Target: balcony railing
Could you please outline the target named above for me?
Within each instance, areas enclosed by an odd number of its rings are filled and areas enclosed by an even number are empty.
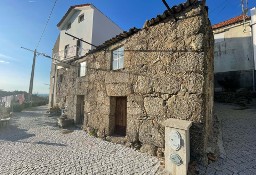
[[[63,50],[53,54],[53,57],[55,60],[56,63],[58,59],[60,61],[65,61],[72,60],[72,59],[80,57],[88,51],[84,50],[82,47],[74,46],[70,46],[72,47],[67,47],[67,48]]]

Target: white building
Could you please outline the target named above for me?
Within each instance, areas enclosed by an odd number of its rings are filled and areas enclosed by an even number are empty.
[[[214,56],[214,62],[215,84],[215,90],[222,90],[223,85],[229,87],[236,89],[241,88],[245,88],[253,90],[255,86],[255,80],[254,76],[255,74],[254,47],[252,38],[252,34],[256,32],[252,32],[251,23],[252,25],[251,18],[252,17],[241,15],[217,24],[212,26],[214,34],[215,43]]]
[[[55,105],[55,97],[56,99],[55,89],[57,88],[57,84],[58,70],[63,67],[63,62],[77,58],[85,55],[88,51],[93,49],[97,46],[101,44],[105,41],[123,32],[123,30],[100,11],[95,7],[91,4],[84,4],[80,5],[71,6],[63,17],[57,25],[60,32],[59,36],[54,46],[53,51],[52,57],[54,58],[51,71],[50,89],[49,100],[49,106],[51,107]],[[72,37],[66,34],[67,33],[77,37],[77,38]],[[80,73],[83,73],[83,68]],[[85,64],[81,65],[85,67]],[[61,62],[55,61],[60,60]],[[80,40],[76,39],[79,38]]]
[[[78,56],[82,56],[90,50],[95,48],[93,45],[97,46],[101,44],[105,41],[109,39],[122,32],[123,30],[101,12],[95,7],[91,4],[85,4],[81,5],[71,6],[67,12],[60,21],[57,26],[60,31],[59,46],[59,51],[53,54],[54,58],[60,58],[60,60],[67,59],[71,59]],[[73,35],[80,39],[92,44],[92,45],[90,45],[74,38],[64,33],[66,33]]]

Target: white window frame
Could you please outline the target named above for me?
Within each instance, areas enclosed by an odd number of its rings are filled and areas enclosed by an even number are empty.
[[[124,68],[124,47],[122,47],[124,46],[120,47],[112,51],[112,70],[118,70]]]
[[[81,62],[79,68],[79,77],[84,77],[86,74],[87,69],[87,65],[86,60],[85,62]]]

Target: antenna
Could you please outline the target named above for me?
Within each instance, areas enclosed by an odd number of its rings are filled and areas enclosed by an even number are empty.
[[[248,0],[241,0],[242,11],[243,19],[243,25],[244,29],[243,32],[246,32],[245,22],[248,11]]]

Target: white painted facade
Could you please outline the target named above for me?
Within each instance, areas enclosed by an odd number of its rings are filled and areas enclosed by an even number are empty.
[[[60,31],[60,38],[59,51],[53,54],[56,59],[63,60],[72,59],[78,56],[79,57],[84,55],[90,50],[94,49],[95,47],[90,45],[80,41],[80,47],[77,45],[78,40],[64,33],[66,32],[83,40],[97,46],[101,44],[105,41],[123,32],[123,30],[119,27],[107,17],[103,14],[95,7],[92,5],[87,5],[80,7],[76,7],[71,10],[58,27]],[[84,14],[84,20],[79,23],[79,17]],[[71,23],[71,27],[69,29],[68,27]],[[80,49],[77,51],[78,47]]]
[[[214,60],[215,86],[215,90],[220,90],[221,88],[220,81],[224,81],[228,80],[233,82],[236,81],[240,88],[246,88],[255,91],[255,73],[256,49],[256,25],[252,25],[256,23],[256,10],[255,8],[251,10],[251,18],[252,19],[248,18],[244,21],[237,22],[232,24],[217,28],[218,29],[213,29],[215,42],[214,51]]]
[[[215,46],[214,49],[214,71],[215,73],[232,71],[251,70],[254,68],[253,48],[252,45],[252,37],[250,25],[250,20],[247,20],[245,24],[245,29],[243,23],[243,22],[229,26],[218,29],[214,31]]]
[[[254,63],[256,63],[256,8],[255,7],[250,10],[251,14],[251,20],[252,34],[253,38],[252,42],[253,40],[253,45],[254,59]],[[254,70],[256,70],[256,64],[254,66]]]

